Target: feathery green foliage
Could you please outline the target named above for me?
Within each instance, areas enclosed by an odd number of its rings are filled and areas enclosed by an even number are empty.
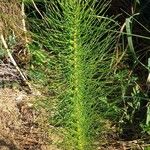
[[[80,1],[68,0],[66,1],[58,1],[50,4],[49,14],[46,19],[50,27],[47,32],[50,34],[48,40],[50,44],[53,51],[58,54],[61,64],[61,68],[64,76],[61,82],[65,85],[65,89],[59,97],[59,103],[57,109],[58,115],[61,116],[60,121],[65,124],[68,132],[69,144],[67,144],[72,146],[67,148],[72,149],[84,150],[91,149],[91,135],[95,133],[93,127],[96,114],[95,108],[96,104],[100,103],[99,101],[107,95],[102,94],[105,84],[105,80],[107,80],[107,76],[110,65],[111,60],[109,55],[111,49],[114,42],[115,37],[113,33],[106,30],[109,29],[114,29],[114,22],[104,17],[107,6],[103,1],[99,7],[99,19],[97,19],[96,14],[95,8],[96,6],[94,2],[90,1]]]
[[[108,108],[107,97],[110,93],[109,91],[111,83],[111,79],[110,75],[113,50],[116,35],[109,30],[115,30],[116,24],[112,19],[105,17],[105,14],[109,4],[105,1],[101,1],[97,6],[96,1],[88,0],[89,1],[72,0],[57,0],[45,3],[47,7],[47,11],[42,24],[39,24],[40,36],[36,39],[45,46],[57,59],[53,65],[57,74],[53,79],[53,83],[56,81],[55,87],[56,89],[55,93],[57,98],[55,113],[54,118],[54,122],[58,125],[64,126],[65,130],[66,142],[65,146],[67,149],[86,150],[91,149],[93,136],[95,134],[97,126],[95,126],[98,117],[104,115],[106,111],[102,106],[103,104],[107,106],[106,109]],[[37,26],[36,30],[38,30]]]

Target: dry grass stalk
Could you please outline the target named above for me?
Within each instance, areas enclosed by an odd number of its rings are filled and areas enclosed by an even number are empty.
[[[16,68],[20,74],[24,82],[25,81],[26,83],[27,79],[26,78],[18,66],[16,62],[12,56],[10,51],[9,50],[6,42],[3,36],[3,34],[0,34],[1,39],[5,49],[6,49],[8,55],[11,61]]]

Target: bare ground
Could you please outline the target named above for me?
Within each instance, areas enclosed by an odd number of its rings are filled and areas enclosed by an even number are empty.
[[[34,101],[36,100],[36,96],[26,94],[25,92],[13,89],[5,88],[4,89],[0,89],[0,150],[59,150],[55,144],[57,140],[54,133],[49,133],[47,132],[50,128],[48,124],[46,124],[46,117],[44,120],[44,112],[40,112],[36,110],[33,106]]]

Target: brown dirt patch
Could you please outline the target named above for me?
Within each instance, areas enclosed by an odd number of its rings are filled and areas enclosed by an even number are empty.
[[[37,112],[33,106],[33,105],[35,98],[35,97],[31,95],[27,95],[27,94],[21,91],[20,91],[7,88],[3,89],[0,89],[0,150],[52,150],[48,146],[50,142],[49,137],[49,136],[45,131],[41,125],[43,123],[38,123],[38,117],[40,116],[38,110]]]

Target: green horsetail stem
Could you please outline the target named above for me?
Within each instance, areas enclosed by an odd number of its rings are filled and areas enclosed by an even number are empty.
[[[46,3],[47,11],[45,16],[44,21],[46,21],[40,30],[42,32],[38,39],[40,41],[50,49],[57,59],[53,62],[56,69],[59,73],[57,81],[55,86],[58,87],[56,91],[57,97],[54,119],[54,122],[58,125],[62,126],[65,130],[65,134],[66,140],[65,145],[65,149],[70,150],[93,150],[93,138],[96,132],[96,128],[95,126],[97,118],[99,115],[101,110],[96,110],[96,106],[101,104],[101,100],[106,99],[106,94],[105,89],[109,89],[104,85],[108,83],[107,81],[111,67],[112,57],[112,51],[114,47],[116,35],[115,32],[110,31],[115,30],[116,26],[115,21],[111,18],[105,17],[106,10],[108,9],[108,2],[101,0],[98,5],[95,0],[52,0]]]

